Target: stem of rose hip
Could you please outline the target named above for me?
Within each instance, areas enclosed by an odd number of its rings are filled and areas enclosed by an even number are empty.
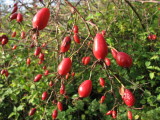
[[[66,3],[75,10],[75,11],[80,17],[85,24],[87,28],[89,34],[90,35],[93,37],[92,38],[94,37],[92,35],[91,34],[91,30],[90,30],[89,26],[86,21],[84,17],[83,19],[83,17],[76,8],[76,7],[71,4],[68,0],[65,0]]]
[[[96,60],[91,67],[90,75],[89,80],[91,80],[92,72],[95,67],[98,61],[99,63],[99,60],[98,60]]]
[[[110,70],[108,70],[111,74],[121,85],[122,86],[124,86],[122,82],[120,81],[116,75],[114,75],[114,73]]]
[[[46,106],[47,108],[48,103],[51,98],[54,91],[52,89],[52,91],[46,102],[46,103],[43,114],[41,119],[43,119],[45,115],[46,111]]]
[[[145,106],[144,105],[140,108],[129,107],[132,109],[136,109],[134,110],[139,109],[143,109]]]
[[[69,56],[71,57],[75,54],[77,54],[83,46],[84,44],[88,39],[90,35],[90,33],[86,38],[78,49],[78,50],[74,52]]]

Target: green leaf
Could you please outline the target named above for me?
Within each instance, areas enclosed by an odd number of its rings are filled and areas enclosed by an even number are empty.
[[[150,77],[152,80],[155,76],[154,72],[150,73],[149,74]]]
[[[15,111],[14,113],[13,111],[8,117],[8,118],[12,118],[11,117],[16,115]]]
[[[3,87],[3,84],[0,84],[0,88]]]
[[[76,102],[75,107],[79,110],[83,110],[84,106],[84,102],[81,100],[80,100]]]
[[[157,97],[157,101],[159,101],[160,103],[160,93]]]
[[[98,12],[94,15],[98,17],[102,16],[102,14]]]
[[[138,120],[140,116],[139,115],[135,115],[135,120]]]
[[[99,109],[99,102],[95,101],[97,100],[95,98],[91,103],[88,109],[93,112],[94,112]]]
[[[17,107],[17,111],[19,111],[23,110],[24,106],[25,105],[21,105]]]
[[[157,55],[152,56],[150,59],[153,60],[159,59],[159,56]]]
[[[105,113],[106,113],[107,106],[104,104],[100,104],[100,109],[99,107],[100,112]]]
[[[145,63],[146,67],[150,66],[151,62],[150,61],[146,61]]]

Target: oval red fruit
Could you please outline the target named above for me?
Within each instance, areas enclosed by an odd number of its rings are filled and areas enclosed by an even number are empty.
[[[18,13],[17,16],[17,22],[22,22],[23,20],[23,15],[20,13]]]
[[[150,40],[154,40],[158,37],[154,34],[150,34],[150,36],[149,34],[147,38]]]
[[[59,111],[55,110],[52,112],[52,118],[55,119],[57,118],[58,112]]]
[[[35,114],[36,110],[36,108],[32,108],[29,112],[28,115],[31,116]]]
[[[86,57],[83,57],[82,60],[83,65]]]
[[[58,110],[62,111],[63,109],[63,104],[60,102],[58,102],[57,105]]]
[[[124,93],[122,97],[122,98],[126,105],[130,107],[134,105],[135,103],[135,98],[133,94],[129,89],[125,89]]]
[[[90,80],[86,80],[82,83],[81,84],[78,89],[78,90],[79,97],[83,97],[81,98],[88,97],[89,96],[92,90],[92,81]]]
[[[5,76],[8,77],[9,75],[9,74],[8,70],[5,70]]]
[[[42,74],[38,74],[34,79],[34,82],[38,82],[42,77]]]
[[[107,66],[110,66],[111,64],[111,62],[109,58],[105,58],[104,61]]]
[[[152,40],[156,40],[157,36],[153,34],[152,36]]]
[[[39,48],[38,46],[35,50],[34,55],[37,56],[40,54],[41,50],[40,46]]]
[[[11,14],[9,18],[11,19],[9,20],[13,20],[17,18],[17,13],[12,13],[14,14]]]
[[[105,80],[103,78],[99,78],[99,84],[103,87],[105,87]]]
[[[78,35],[79,34],[74,34],[73,39],[74,37],[74,41],[77,43],[80,43],[80,39]]]
[[[115,119],[116,119],[117,115],[117,113],[114,109],[112,112],[112,118]]]
[[[46,100],[48,98],[48,94],[45,90],[45,92],[43,92],[42,96],[42,100]]]
[[[127,114],[129,120],[132,120],[132,112],[130,111],[128,111]]]
[[[11,36],[11,37],[15,37],[16,35],[16,31],[14,31]]]
[[[74,33],[78,33],[78,26],[76,25],[73,26],[73,31]]]
[[[65,77],[66,77],[66,81],[69,77],[70,75],[68,72]]]
[[[59,75],[65,75],[70,71],[72,64],[72,62],[70,58],[64,58],[61,62],[58,67],[58,71]]]
[[[107,112],[106,115],[111,115],[112,114],[112,110],[111,110]]]
[[[111,48],[111,53],[114,59],[118,58],[117,57],[118,50],[117,52],[117,50],[113,48],[112,50]]]
[[[45,71],[47,67],[45,66],[43,66],[43,68]]]
[[[54,85],[52,80],[51,82],[50,80],[49,85],[51,87]]]
[[[44,74],[46,77],[49,73],[49,70],[46,70]]]
[[[42,53],[39,54],[39,59],[42,60],[44,60],[44,54]]]
[[[152,35],[148,35],[147,38],[150,40],[152,40]]]
[[[5,74],[6,70],[4,69],[2,69],[1,72],[2,75]]]
[[[42,64],[44,60],[39,60],[38,64],[40,64],[38,65]]]
[[[103,102],[104,104],[104,102],[106,98],[106,96],[102,96],[100,100],[101,105]]]
[[[13,9],[11,14],[15,13],[16,11],[17,13],[18,8],[16,5]]]
[[[131,67],[132,63],[132,58],[127,54],[123,52],[118,52],[116,58],[116,62],[119,66],[124,67]]]
[[[55,105],[57,104],[57,100],[52,100],[52,104],[56,104]]]
[[[23,30],[21,33],[21,39],[24,39],[25,37],[25,32]]]
[[[61,95],[65,94],[65,85],[63,84],[61,84],[60,90],[60,94],[63,94]]]
[[[3,37],[5,38],[2,38],[1,44],[4,45],[8,43],[8,37]]]
[[[14,45],[12,48],[12,50],[15,50],[17,47],[17,45]]]
[[[75,72],[72,72],[71,76],[72,75],[73,78],[75,76]]]
[[[32,23],[33,28],[35,28],[39,30],[40,30],[44,29],[47,25],[49,20],[50,14],[50,10],[47,8],[44,8],[40,9],[34,17]]]
[[[30,49],[31,48],[35,47],[34,43],[31,43],[30,45]]]
[[[27,58],[26,63],[28,65],[30,65],[31,61],[31,59],[29,58]]]
[[[40,46],[45,47],[47,46],[47,43],[44,43]]]
[[[72,39],[68,36],[64,38],[61,45],[60,50],[61,53],[67,52],[70,48],[71,40]]]
[[[106,57],[108,53],[108,49],[107,44],[102,34],[99,33],[95,35],[97,36],[94,38],[93,49],[93,53],[94,55],[98,60],[105,59],[105,57]]]
[[[84,64],[85,65],[89,64],[90,60],[90,57],[88,56],[86,57],[85,57],[83,65]]]

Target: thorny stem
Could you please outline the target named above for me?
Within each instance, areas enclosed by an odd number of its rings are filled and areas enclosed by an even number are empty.
[[[45,107],[42,118],[41,120],[43,120],[44,117],[46,112],[46,107],[48,103],[51,98],[54,91],[52,89],[52,91],[46,103]]]
[[[145,30],[145,25],[144,25],[142,20],[140,16],[136,10],[131,3],[127,0],[125,0],[125,1],[131,8],[134,12],[138,18],[141,24],[143,29]]]
[[[73,52],[70,57],[71,57],[75,54],[79,52],[79,50],[83,47],[84,43],[88,40],[89,36],[89,34],[87,37],[83,42],[77,51]]]
[[[122,86],[124,86],[122,82],[119,80],[117,76],[115,76],[113,72],[105,67],[105,62],[104,64],[104,68],[109,76],[110,73]]]
[[[100,60],[96,60],[93,64],[91,68],[89,80],[91,80],[92,72],[95,67],[96,63]]]
[[[67,0],[64,1],[69,5],[69,6],[73,8],[83,21],[85,24],[88,30],[89,34],[89,37],[91,35],[93,37],[91,34],[91,30],[90,30],[89,26],[86,21],[84,17],[83,19],[83,17],[76,8],[77,7],[75,7]]]
[[[122,82],[118,79],[118,77],[114,75],[114,74],[110,69],[109,71],[116,80],[123,86],[124,86]]]

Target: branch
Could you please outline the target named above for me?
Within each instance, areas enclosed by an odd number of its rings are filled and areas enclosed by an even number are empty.
[[[131,3],[127,0],[125,0],[125,1],[131,8],[134,12],[138,18],[141,24],[143,29],[145,30],[145,25],[144,25],[142,20],[140,16],[136,10]]]
[[[142,1],[144,0],[127,0],[131,2],[135,2],[148,3],[156,3],[160,4],[160,1],[154,0]]]
[[[79,12],[76,8],[76,7],[71,4],[68,0],[65,0],[65,1],[69,6],[73,8],[76,13],[78,14],[85,24],[88,30],[90,36],[91,35],[92,37],[93,39],[93,36],[91,34],[91,32],[88,24],[87,24],[85,19]]]

